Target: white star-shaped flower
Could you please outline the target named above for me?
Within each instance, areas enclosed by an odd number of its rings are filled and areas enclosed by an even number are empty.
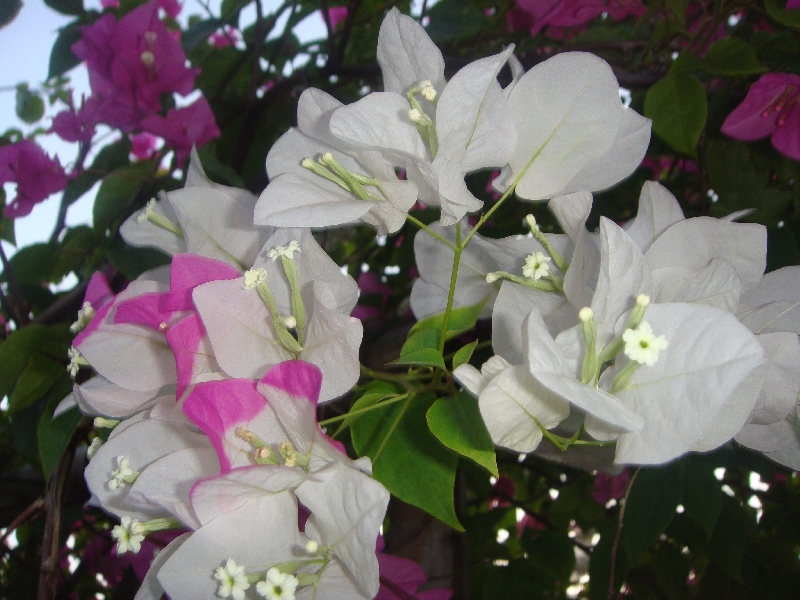
[[[138,525],[138,521],[133,521],[128,515],[121,518],[121,524],[115,526],[112,530],[111,535],[117,542],[117,554],[120,555],[130,551],[135,554],[139,552],[141,548],[141,543],[145,537],[143,534],[133,531],[134,525]]]
[[[229,558],[224,567],[218,567],[214,574],[214,578],[220,582],[219,588],[216,593],[221,598],[234,598],[234,600],[243,600],[245,596],[244,591],[251,587],[244,572],[244,566],[238,566],[233,558]]]
[[[256,588],[258,593],[269,600],[295,600],[295,591],[299,584],[298,579],[292,575],[280,572],[278,569],[273,567],[267,571],[266,580],[257,583]]]
[[[134,480],[138,473],[130,468],[129,459],[124,456],[117,456],[117,468],[111,473],[111,477],[108,483],[109,489],[114,490]]]
[[[550,265],[548,264],[551,260],[551,258],[546,256],[543,252],[535,252],[526,258],[525,264],[523,267],[523,276],[536,280],[537,280],[547,275],[550,270]]]
[[[293,260],[293,256],[294,252],[301,252],[300,246],[298,241],[293,240],[286,246],[280,246],[273,249],[269,251],[268,255],[273,261],[281,256],[285,256],[291,260]]]
[[[668,343],[664,335],[656,336],[653,332],[652,328],[646,321],[642,321],[636,329],[628,329],[623,332],[623,340],[625,343],[624,353],[632,360],[648,366],[653,366],[657,361],[659,356],[659,352],[667,348]]]
[[[242,289],[248,290],[253,289],[260,284],[267,282],[267,272],[262,268],[252,268],[244,273]]]

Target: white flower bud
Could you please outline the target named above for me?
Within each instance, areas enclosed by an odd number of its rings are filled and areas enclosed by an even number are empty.
[[[305,550],[308,554],[313,555],[317,554],[319,548],[319,543],[313,540],[309,540],[305,546]]]
[[[140,58],[142,62],[148,67],[153,66],[155,61],[154,53],[150,50],[146,50],[141,53]]]
[[[491,272],[486,274],[486,282],[491,284],[496,282],[499,278],[499,277],[496,272]]]
[[[636,300],[636,304],[642,308],[644,308],[648,307],[650,302],[650,297],[645,294],[641,294],[637,296]]]
[[[593,310],[588,307],[583,307],[579,312],[579,319],[583,322],[587,322],[593,320]]]
[[[297,327],[297,321],[295,317],[291,315],[290,315],[283,317],[283,322],[286,328],[289,329],[293,329]]]
[[[102,445],[102,441],[100,437],[96,437],[92,439],[92,440],[90,445],[87,450],[87,457],[90,461]]]
[[[417,124],[421,122],[423,118],[423,114],[421,110],[414,108],[409,110],[408,116],[411,122]]]

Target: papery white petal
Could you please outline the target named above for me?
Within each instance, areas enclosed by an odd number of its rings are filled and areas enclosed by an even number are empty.
[[[611,187],[630,176],[640,164],[647,150],[651,134],[651,120],[640,115],[633,110],[623,108],[622,116],[611,147],[601,156],[592,159],[570,180],[561,193],[584,190],[601,191]]]
[[[129,417],[158,403],[170,387],[141,391],[128,389],[114,384],[100,375],[99,375],[75,387],[76,400],[82,411],[88,414],[96,414],[107,417],[120,419]],[[90,409],[87,413],[86,408]]]
[[[159,570],[158,579],[172,600],[192,600],[215,597],[218,585],[212,576],[216,568],[224,564],[228,558],[233,558],[238,565],[262,567],[297,558],[306,541],[297,528],[297,514],[296,499],[288,492],[277,494],[266,494],[253,499],[234,511],[222,514],[192,534]]]
[[[592,194],[588,192],[575,192],[569,194],[558,196],[551,199],[548,203],[548,208],[555,216],[565,233],[574,244],[577,244],[579,238],[586,229],[586,221],[591,211],[593,202]]]
[[[137,212],[127,218],[119,230],[121,236],[130,246],[156,248],[170,255],[186,252],[186,243],[184,239],[172,232],[157,225],[149,220],[139,220],[141,213]],[[150,209],[172,222],[177,223],[178,219],[166,193],[162,193],[158,201]]]
[[[741,432],[735,438],[737,442],[749,448],[763,452],[766,457],[793,470],[800,470],[800,428],[797,423],[797,418],[793,412],[788,417],[770,425],[758,425],[752,424],[745,426]]]
[[[410,105],[407,99],[400,94],[389,92],[373,92],[360,100],[337,109],[332,115],[330,125],[332,134],[340,140],[357,146],[391,152],[400,157],[406,157],[422,160],[429,160],[428,151],[416,126],[408,117]]]
[[[444,62],[441,52],[433,42],[420,24],[410,17],[401,14],[396,8],[392,8],[382,22],[378,39],[377,58],[383,74],[384,87],[387,91],[405,94],[408,89],[424,80],[429,80],[439,93],[444,86]]]
[[[360,472],[338,463],[326,470],[315,473],[314,477],[304,482],[296,491],[297,497],[312,513],[306,526],[307,535],[324,545],[328,546],[367,597],[372,597],[378,592],[379,584],[378,562],[375,551],[375,542],[388,505],[389,493],[381,484]]]
[[[277,465],[257,465],[237,468],[215,477],[199,481],[191,493],[192,505],[200,524],[206,525],[220,515],[235,511],[249,501],[295,489],[309,477],[302,469]]]
[[[478,397],[490,380],[481,374],[483,373],[470,364],[462,364],[453,371],[453,375],[462,387],[469,391],[474,396]]]
[[[601,217],[600,226],[600,246],[601,254],[599,275],[591,306],[597,328],[597,336],[598,352],[614,339],[614,327],[619,316],[633,307],[639,294],[651,294],[653,285],[651,273],[641,252],[630,237],[617,225],[605,217]]]
[[[175,516],[187,527],[195,530],[200,525],[190,503],[190,495],[193,485],[199,480],[219,474],[219,464],[215,450],[210,445],[206,447],[181,449],[166,455],[150,464],[143,470],[131,486],[126,499],[127,504],[162,508],[165,512]]]
[[[170,201],[174,207],[184,233],[187,249],[191,253],[220,260],[239,268],[248,268],[254,260],[270,232],[253,226],[253,213],[256,202],[256,197],[245,190],[238,192],[242,197],[236,199],[219,189],[195,187],[170,192]]]
[[[543,434],[535,419],[548,429],[553,428],[570,414],[569,403],[541,388],[525,366],[511,366],[491,379],[479,396],[479,407],[485,423],[493,441],[498,445],[520,452],[532,452],[542,440]]]
[[[749,420],[750,423],[764,425],[779,421],[794,410],[797,404],[800,390],[800,345],[796,334],[789,332],[776,332],[755,336],[765,350],[766,366],[767,372],[765,382]]]
[[[730,312],[735,314],[741,291],[741,284],[736,271],[729,261],[721,257],[714,257],[708,265],[697,270],[693,270],[682,267],[667,267],[653,272],[654,286],[652,301],[656,303],[681,302],[704,304]]]
[[[90,489],[101,501],[103,508],[119,516],[129,516],[140,521],[158,517],[171,516],[171,512],[157,502],[151,503],[146,495],[131,496],[132,484],[124,484],[111,491],[108,486],[110,475],[118,466],[118,456],[127,457],[130,469],[141,475],[148,467],[165,457],[188,448],[201,449],[211,449],[211,444],[207,437],[193,431],[182,425],[162,420],[145,419],[132,425],[113,437],[100,447],[86,468],[85,473],[86,482]],[[184,500],[188,502],[188,492],[197,475],[194,468],[188,462],[186,471],[161,472],[170,479],[161,482],[164,487],[162,498],[170,498],[170,502],[181,503],[181,494],[186,493]],[[203,476],[207,476],[214,465],[214,461],[198,466]]]
[[[363,334],[363,326],[358,319],[329,310],[321,304],[315,304],[313,315],[308,325],[307,333],[301,358],[318,366],[324,375],[319,401],[324,402],[338,397],[350,390],[357,382],[360,375],[360,370],[358,354]]]
[[[539,312],[551,336],[555,335],[579,322],[576,309],[564,296],[555,293],[533,290],[511,282],[503,282],[499,291],[492,316],[492,344],[495,352],[514,364],[523,363],[526,348],[523,344],[523,322],[528,313],[535,309]]]
[[[194,289],[193,298],[207,332],[220,367],[230,376],[258,379],[264,375],[270,366],[291,358],[290,354],[277,343],[269,312],[256,290],[243,290],[240,280],[223,280],[206,283]]]
[[[665,336],[670,344],[654,366],[637,368],[628,387],[619,391],[616,395],[645,419],[645,427],[639,431],[621,435],[618,441],[616,462],[621,463],[650,464],[666,462],[690,450],[711,426],[717,413],[737,387],[762,360],[765,353],[756,339],[731,314],[707,306],[683,304],[662,304],[649,306],[646,317],[654,332]],[[624,329],[626,316],[622,315],[617,327],[619,334]],[[604,375],[609,379],[620,366],[608,370]]]
[[[185,533],[172,540],[167,546],[162,549],[156,554],[146,575],[140,587],[135,596],[134,600],[161,600],[164,594],[164,590],[157,578],[158,573],[164,564],[192,533]]]
[[[290,172],[275,178],[263,192],[256,207],[254,220],[258,224],[285,228],[304,227],[329,227],[341,225],[359,220],[372,208],[374,202],[357,199],[342,190],[342,193],[327,189],[321,182],[328,182],[321,177],[319,182],[310,183],[305,179]]]
[[[549,198],[560,194],[579,171],[594,159],[604,154],[612,145],[623,114],[616,78],[608,64],[594,55],[578,52],[570,52],[557,55],[537,65],[522,77],[509,96],[509,106],[517,131],[517,146],[510,162],[513,174],[502,183],[507,186],[521,176],[516,188],[517,195],[524,199],[533,200]]]
[[[696,271],[705,266],[715,257],[725,258],[734,266],[744,288],[752,286],[760,280],[766,266],[766,229],[763,225],[753,224],[731,223],[708,217],[699,217],[681,221],[671,226],[659,236],[647,251],[645,257],[653,271],[667,267],[682,267]]]
[[[644,254],[657,238],[672,225],[684,219],[683,212],[676,198],[663,186],[657,182],[649,181],[644,184],[640,195],[638,211],[636,217],[628,222],[625,229]]]

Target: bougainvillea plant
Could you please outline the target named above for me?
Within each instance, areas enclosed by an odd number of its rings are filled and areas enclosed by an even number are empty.
[[[14,244],[14,222],[60,191],[58,219],[49,241],[2,253],[2,435],[0,584],[6,598],[437,600],[476,598],[795,598],[799,590],[800,348],[799,186],[800,10],[779,0],[763,3],[443,0],[416,6],[367,0],[343,3],[227,1],[196,15],[176,1],[104,1],[100,12],[67,0],[49,0],[50,7],[75,18],[59,32],[45,83],[17,86],[17,115],[31,130],[8,130],[0,140],[0,177],[5,185],[2,239]],[[75,145],[77,158],[63,167],[37,144],[45,134]],[[91,225],[66,226],[71,203],[95,193]],[[80,63],[89,71],[90,92],[77,101],[68,74]],[[298,23],[314,18],[324,38],[301,42]]]

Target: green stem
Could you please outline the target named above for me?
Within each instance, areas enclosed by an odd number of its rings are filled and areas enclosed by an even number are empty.
[[[328,425],[345,419],[349,417],[364,413],[406,399],[409,395],[409,393],[405,393],[392,398],[361,409],[352,410],[345,414],[330,418],[319,422],[319,426],[323,427]]]
[[[448,240],[441,235],[434,231],[427,225],[416,218],[409,214],[407,218],[410,221],[419,227],[419,228],[424,230],[433,237],[446,245],[455,251],[456,247],[453,243]]]
[[[374,379],[404,384],[409,381],[412,380],[425,378],[430,376],[430,372],[421,372],[411,371],[405,374],[397,374],[381,372],[373,370],[363,365],[360,366],[361,375]]]
[[[461,253],[465,244],[462,244],[460,226],[460,222],[456,222],[456,245],[454,249],[454,257],[450,285],[448,293],[448,299],[443,321],[438,348],[439,353],[443,353],[447,333],[453,304]]]

